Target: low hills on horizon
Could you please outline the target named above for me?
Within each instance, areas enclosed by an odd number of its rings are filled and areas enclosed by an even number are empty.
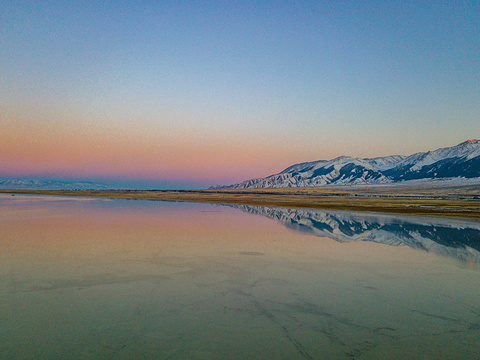
[[[477,179],[480,185],[480,140],[471,139],[452,147],[448,147],[426,152],[421,152],[408,156],[399,155],[371,158],[355,158],[348,156],[341,156],[331,160],[322,160],[295,164],[276,174],[262,178],[247,180],[236,184],[224,186],[214,186],[213,189],[242,189],[265,188],[314,187],[333,185],[350,185],[391,184],[439,180],[450,180],[456,184],[464,183],[468,179],[472,180]]]
[[[27,178],[0,178],[0,189],[14,190],[94,190],[102,190],[119,189],[119,187],[112,186],[96,182],[69,180],[51,180]]]

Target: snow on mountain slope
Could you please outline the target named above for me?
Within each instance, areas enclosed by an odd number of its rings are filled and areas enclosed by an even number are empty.
[[[293,165],[280,172],[280,174],[292,172],[296,172],[307,171],[312,168],[315,167],[322,166],[320,165],[330,162],[327,160],[318,160],[320,161],[307,162]]]
[[[468,140],[456,146],[438,149],[434,151],[430,151],[421,153],[417,153],[407,157],[395,166],[400,167],[411,165],[410,170],[412,171],[419,170],[423,167],[444,159],[453,158],[462,158],[471,159],[480,155],[480,140],[475,140]]]
[[[401,155],[394,155],[392,156],[380,157],[368,159],[363,159],[368,162],[377,170],[382,171],[393,168],[393,167],[397,166],[398,163],[406,158],[405,156]]]
[[[388,178],[381,174],[370,162],[363,159],[353,158],[344,156],[328,161],[322,161],[307,163],[291,166],[278,174],[270,176],[266,178],[250,180],[231,186],[233,188],[263,188],[286,187],[298,187],[321,186],[331,184],[361,184],[374,183],[379,184],[391,182]]]
[[[454,178],[454,177],[473,178],[480,177],[480,140],[468,140],[456,146],[423,153],[414,154],[406,158],[395,167],[385,171],[384,174],[395,181],[423,179]]]
[[[433,151],[417,153],[409,156],[396,155],[383,157],[361,159],[343,156],[330,160],[323,160],[292,165],[279,173],[263,178],[249,180],[236,184],[219,188],[270,188],[293,187],[311,187],[329,185],[351,185],[374,184],[386,184],[394,182],[409,180],[449,178],[480,178],[480,140],[468,140],[456,146],[438,149]]]

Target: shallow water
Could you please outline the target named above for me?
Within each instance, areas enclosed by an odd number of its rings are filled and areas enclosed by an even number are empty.
[[[0,359],[383,359],[478,359],[480,355],[480,225],[478,221],[390,216],[369,214],[167,202],[0,195]]]

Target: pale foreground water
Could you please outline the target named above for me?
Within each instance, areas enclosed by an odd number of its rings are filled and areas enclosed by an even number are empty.
[[[480,225],[478,221],[388,216],[242,206],[234,207],[204,204],[0,195],[0,359],[480,359]]]

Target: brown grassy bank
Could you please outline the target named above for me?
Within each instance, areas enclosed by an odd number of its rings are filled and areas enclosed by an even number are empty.
[[[327,188],[256,189],[236,190],[163,190],[155,191],[133,190],[0,190],[0,193],[40,195],[73,196],[157,200],[193,201],[200,202],[227,203],[291,207],[379,212],[406,214],[448,216],[472,218],[480,219],[480,191],[478,187],[459,189],[417,189],[370,187],[360,188],[331,187]]]

